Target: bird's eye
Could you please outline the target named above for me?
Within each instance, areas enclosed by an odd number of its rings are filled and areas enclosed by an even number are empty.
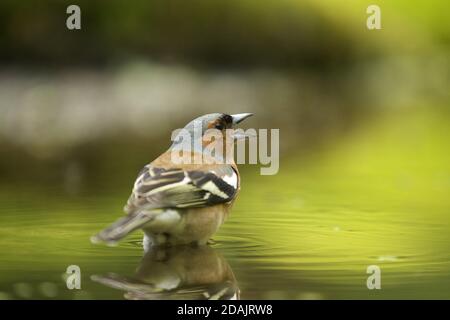
[[[224,127],[223,126],[222,124],[217,124],[216,126],[215,124],[215,129],[222,131]]]

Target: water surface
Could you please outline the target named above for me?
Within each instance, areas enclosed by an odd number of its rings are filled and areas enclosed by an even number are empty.
[[[229,219],[215,236],[210,247],[201,249],[188,248],[154,252],[144,256],[141,246],[142,233],[136,233],[115,247],[90,244],[89,237],[119,216],[132,181],[100,189],[92,187],[72,195],[58,185],[19,183],[0,186],[0,299],[34,299],[89,299],[230,298],[239,296],[244,299],[331,299],[450,298],[450,201],[448,196],[450,177],[448,147],[449,128],[447,118],[420,113],[398,123],[393,116],[351,134],[342,142],[331,144],[327,150],[310,156],[307,161],[299,161],[295,154],[283,161],[278,176],[260,177],[256,168],[243,170],[242,192]],[[68,265],[77,265],[82,269],[81,290],[67,290],[64,277]],[[381,290],[367,290],[367,268],[370,264],[381,267]]]

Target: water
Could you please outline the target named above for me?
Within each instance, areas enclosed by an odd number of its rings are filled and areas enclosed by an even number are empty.
[[[129,181],[123,185],[100,190],[91,187],[72,196],[57,185],[1,185],[0,190],[0,298],[7,299],[92,299],[229,298],[239,296],[244,299],[333,299],[450,298],[450,245],[449,157],[446,145],[449,137],[447,119],[420,114],[398,124],[394,116],[352,134],[344,141],[300,163],[296,155],[282,162],[280,174],[269,177],[258,176],[258,169],[244,169],[242,191],[230,218],[215,236],[211,245],[202,249],[186,248],[154,251],[144,256],[141,246],[141,234],[137,232],[114,248],[89,243],[90,236],[118,217],[128,194]],[[81,269],[81,290],[67,290],[64,273],[69,265],[78,265]],[[367,290],[367,268],[370,264],[381,267],[381,290]]]

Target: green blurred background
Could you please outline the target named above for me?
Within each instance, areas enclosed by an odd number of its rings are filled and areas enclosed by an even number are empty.
[[[0,4],[0,294],[0,298],[122,298],[121,292],[90,281],[89,275],[114,272],[131,278],[142,255],[138,233],[115,249],[91,245],[88,237],[119,216],[138,170],[169,146],[171,131],[199,115],[212,112],[252,112],[256,115],[245,123],[245,127],[280,128],[280,172],[274,176],[260,176],[258,166],[242,166],[242,192],[231,217],[216,236],[213,248],[222,254],[233,271],[244,298],[336,299],[349,298],[450,298],[450,197],[449,107],[450,35],[449,5],[447,1],[282,0],[174,1],[21,1],[3,0]],[[68,291],[61,276],[69,264],[79,264],[83,273],[83,291]],[[382,290],[366,289],[366,267],[375,264],[382,268]],[[80,5],[82,30],[66,29],[66,7],[71,4]],[[382,30],[366,29],[366,8],[372,4],[380,5]]]

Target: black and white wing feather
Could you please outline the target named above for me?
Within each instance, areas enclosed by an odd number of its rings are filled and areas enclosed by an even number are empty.
[[[188,171],[180,169],[169,169],[157,168],[147,165],[141,171],[136,181],[131,195],[125,208],[126,213],[131,213],[145,209],[203,207],[231,201],[237,195],[239,181],[236,171],[230,166],[222,166],[210,171]]]

